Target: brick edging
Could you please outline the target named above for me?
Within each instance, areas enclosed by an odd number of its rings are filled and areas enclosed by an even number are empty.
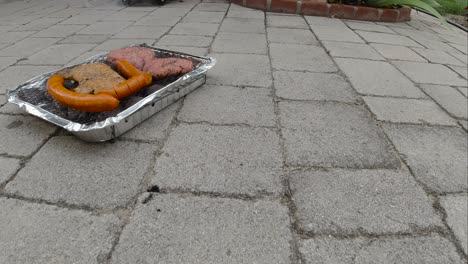
[[[297,14],[329,17],[347,19],[370,21],[389,22],[400,22],[410,20],[411,8],[405,7],[395,9],[385,8],[376,8],[361,6],[357,6],[338,4],[332,4],[317,2],[313,2],[309,0],[230,0],[231,3],[251,8],[265,11]]]

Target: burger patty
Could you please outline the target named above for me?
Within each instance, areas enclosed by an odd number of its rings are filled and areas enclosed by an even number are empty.
[[[191,71],[193,67],[192,61],[184,59],[176,58],[156,58],[154,53],[151,49],[140,47],[131,47],[127,48],[123,48],[114,50],[109,53],[106,60],[114,64],[117,60],[122,59],[126,60],[136,67],[139,70],[151,73],[156,79],[160,79],[171,75],[175,75],[184,74]]]

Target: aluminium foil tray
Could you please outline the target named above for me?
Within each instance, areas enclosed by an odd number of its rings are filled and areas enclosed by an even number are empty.
[[[65,129],[84,141],[99,142],[110,140],[119,136],[189,93],[205,83],[207,71],[215,65],[216,59],[208,57],[195,56],[179,52],[160,49],[142,44],[138,45],[152,49],[158,57],[174,57],[187,59],[193,62],[194,68],[191,72],[178,76],[171,76],[154,82],[149,86],[135,94],[121,100],[119,107],[112,111],[97,113],[87,113],[67,108],[57,102],[48,94],[46,85],[48,78],[61,69],[38,76],[8,92],[7,97],[8,102],[16,105],[26,112]],[[78,65],[96,62],[105,62],[108,52],[91,57],[83,62],[64,68],[70,68]]]

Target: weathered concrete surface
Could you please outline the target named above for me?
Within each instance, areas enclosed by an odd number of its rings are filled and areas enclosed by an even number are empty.
[[[446,30],[436,19],[412,10],[412,21],[402,23],[381,23],[346,21],[330,18],[266,13],[218,0],[169,1],[165,6],[154,5],[148,0],[127,8],[118,0],[66,0],[0,1],[0,241],[0,263],[228,263],[379,263],[466,263],[466,210],[467,180],[467,34],[457,29]],[[141,43],[201,56],[214,56],[219,62],[208,72],[206,85],[143,123],[113,142],[88,144],[5,103],[6,92],[36,75],[79,62],[94,55],[117,48]]]

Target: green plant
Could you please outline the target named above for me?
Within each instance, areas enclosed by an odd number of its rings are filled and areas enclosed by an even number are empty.
[[[438,12],[442,14],[442,15],[447,14],[464,15],[465,11],[465,9],[468,5],[468,1],[466,0],[456,0],[452,1],[442,0],[437,0],[440,5],[440,6],[435,8]]]

